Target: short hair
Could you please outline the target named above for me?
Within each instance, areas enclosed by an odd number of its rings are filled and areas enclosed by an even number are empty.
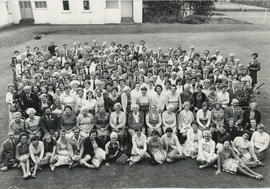
[[[64,107],[64,110],[69,109],[72,111],[73,110],[71,106],[67,105]]]
[[[172,128],[168,127],[165,131],[165,133],[172,133],[173,132]]]
[[[154,129],[151,133],[151,136],[158,135],[156,136],[160,136],[159,132],[158,131]]]
[[[32,137],[31,138],[31,142],[35,141],[39,141],[39,137],[38,136],[34,136]]]

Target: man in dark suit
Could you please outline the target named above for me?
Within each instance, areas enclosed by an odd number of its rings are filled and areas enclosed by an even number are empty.
[[[16,146],[18,143],[18,141],[14,138],[14,134],[13,132],[9,132],[8,134],[8,138],[2,143],[0,154],[0,162],[2,163],[2,167],[0,169],[1,171],[5,171],[8,170],[9,167],[17,167],[18,165],[18,164],[15,157],[16,151]]]
[[[31,92],[31,90],[30,86],[26,86],[22,89],[24,90],[24,94],[23,92],[21,98],[22,101],[21,112],[24,116],[24,117],[28,117],[27,113],[26,115],[26,110],[29,108],[34,108],[36,110],[37,114],[37,115],[41,115],[41,111],[39,106],[40,102],[40,101],[39,97]]]
[[[59,128],[59,121],[57,117],[57,116],[52,114],[50,109],[51,108],[47,107],[44,112],[46,113],[41,117],[40,121],[40,125],[44,136],[47,133],[49,133],[51,136],[56,137],[58,136]]]
[[[232,105],[233,106],[229,106],[225,111],[225,120],[228,125],[230,118],[233,118],[236,126],[240,126],[242,124],[243,120],[243,111],[241,107],[239,107],[239,100],[235,99],[233,99],[231,103]]]

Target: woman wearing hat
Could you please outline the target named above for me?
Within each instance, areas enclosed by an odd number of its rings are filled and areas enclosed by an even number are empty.
[[[126,114],[122,111],[121,110],[122,107],[120,103],[116,103],[114,106],[114,109],[115,111],[111,113],[110,118],[110,125],[113,131],[117,133],[119,138],[119,141],[121,148],[124,146],[124,142],[126,131],[125,132],[126,120]]]
[[[253,88],[256,83],[257,85],[257,72],[260,71],[260,63],[257,58],[258,58],[258,53],[252,53],[252,59],[249,63],[248,65],[249,73],[252,79],[252,86]]]

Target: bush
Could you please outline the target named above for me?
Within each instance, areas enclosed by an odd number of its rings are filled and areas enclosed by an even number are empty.
[[[208,1],[203,0],[199,1],[175,1],[171,0],[173,1],[144,1],[143,4],[144,8],[143,9],[143,22],[160,23],[178,23],[197,24],[201,24],[207,21],[209,16],[211,16],[213,8],[213,1],[210,0]],[[194,15],[185,16],[187,11]]]
[[[210,20],[209,19],[209,18],[205,16],[192,15],[184,17],[183,22],[183,23],[188,24],[202,24]]]

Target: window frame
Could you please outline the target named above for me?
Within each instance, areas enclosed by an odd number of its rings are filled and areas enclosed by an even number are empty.
[[[36,0],[34,1],[35,9],[47,9],[47,1],[43,0]]]
[[[105,5],[106,9],[120,9],[120,4],[119,0],[106,0]],[[117,3],[117,7],[109,7],[107,6],[107,2],[116,2]]]
[[[90,11],[91,9],[91,5],[90,0],[84,0],[82,1],[83,3],[83,11]],[[88,4],[88,9],[85,9],[85,2],[89,3]]]
[[[62,5],[63,11],[68,12],[70,11],[70,1],[68,0],[62,0]],[[66,2],[68,7],[67,8],[69,9],[65,9],[64,1],[65,2]]]

